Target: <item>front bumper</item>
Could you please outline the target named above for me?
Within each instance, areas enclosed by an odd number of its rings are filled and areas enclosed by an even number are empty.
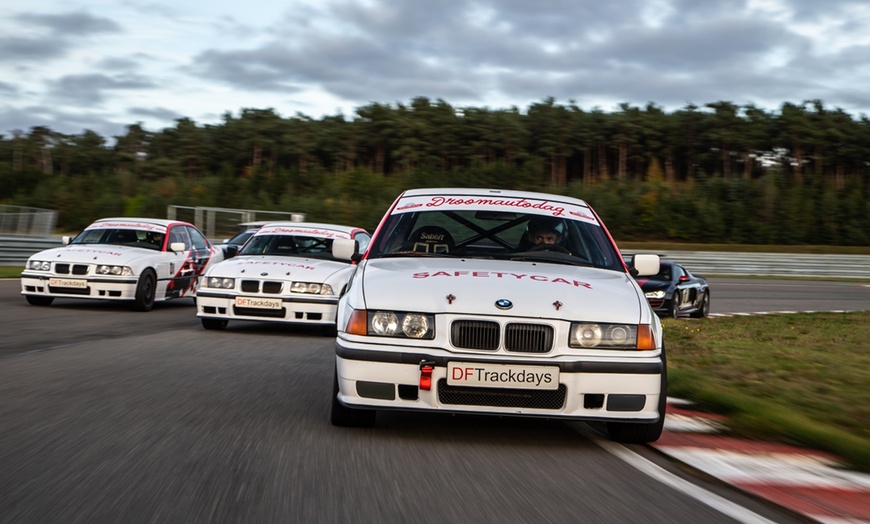
[[[197,293],[197,316],[201,318],[212,318],[228,320],[265,321],[326,325],[335,325],[338,298],[275,297],[281,299],[282,305],[281,309],[259,308],[241,308],[236,306],[235,299],[237,295],[230,295],[211,292],[200,289]]]
[[[503,355],[476,355],[456,354],[445,350],[429,348],[421,350],[406,346],[367,345],[340,339],[336,340],[336,369],[339,385],[338,401],[351,408],[415,410],[530,416],[565,419],[635,422],[655,422],[659,417],[658,409],[664,366],[661,356],[618,359],[586,358],[559,359],[507,358]],[[447,385],[447,365],[450,361],[559,367],[559,386],[557,390],[506,389],[490,387],[462,387]],[[420,389],[421,361],[432,366],[431,390]]]
[[[60,276],[52,275],[35,275],[22,273],[21,280],[21,294],[47,297],[70,298],[82,298],[118,300],[134,300],[138,282],[138,278],[132,277],[105,278]],[[51,278],[59,278],[68,282],[73,281],[83,283],[83,287],[51,286]]]

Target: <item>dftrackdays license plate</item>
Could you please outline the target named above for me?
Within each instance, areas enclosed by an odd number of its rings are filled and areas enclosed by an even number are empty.
[[[82,289],[87,287],[87,280],[76,279],[50,278],[49,285],[52,287],[78,288]]]
[[[449,362],[447,366],[448,375],[447,379],[448,385],[474,387],[487,387],[521,389],[556,390],[559,384],[559,368],[555,366],[535,366],[500,364],[489,364],[458,362]]]
[[[268,309],[282,309],[282,300],[280,299],[250,297],[236,297],[235,304],[238,307]]]

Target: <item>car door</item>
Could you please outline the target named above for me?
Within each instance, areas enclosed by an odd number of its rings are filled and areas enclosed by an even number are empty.
[[[181,224],[177,224],[170,227],[168,232],[169,238],[169,246],[175,243],[183,243],[185,248],[184,252],[178,252],[176,256],[178,260],[175,271],[171,277],[166,289],[166,298],[178,298],[185,295],[194,288],[196,280],[196,269],[193,257],[192,242],[187,227]]]

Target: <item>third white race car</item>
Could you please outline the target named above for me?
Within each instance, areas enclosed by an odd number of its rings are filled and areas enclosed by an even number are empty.
[[[244,245],[237,255],[211,268],[203,277],[200,290],[197,294],[197,315],[206,329],[224,329],[230,320],[271,321],[321,325],[329,331],[334,330],[337,301],[355,268],[348,260],[335,259],[332,254],[333,240],[340,239],[351,242],[364,251],[371,237],[363,228],[317,223],[295,222],[272,222],[261,227]]]

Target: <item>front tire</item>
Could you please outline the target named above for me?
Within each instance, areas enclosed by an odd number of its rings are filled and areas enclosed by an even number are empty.
[[[30,305],[37,306],[48,306],[54,301],[54,297],[41,296],[33,295],[25,295],[25,299]]]
[[[152,269],[146,269],[140,277],[136,290],[134,301],[131,310],[146,312],[152,310],[154,306],[156,294],[156,276]]]
[[[670,318],[675,319],[679,317],[679,292],[675,291],[669,304],[667,311],[667,316]]]
[[[658,406],[659,418],[656,422],[648,423],[608,422],[606,424],[607,430],[611,440],[621,443],[642,443],[653,442],[659,439],[663,431],[666,414],[667,404],[667,368],[666,359],[663,346],[662,353],[662,361],[663,365]]]
[[[331,425],[345,427],[370,427],[374,425],[376,421],[376,411],[367,409],[352,409],[341,404],[337,397],[339,391],[337,371],[334,376],[334,381],[330,415]]]
[[[202,327],[208,330],[224,330],[228,324],[228,320],[224,319],[206,318],[201,318]]]

